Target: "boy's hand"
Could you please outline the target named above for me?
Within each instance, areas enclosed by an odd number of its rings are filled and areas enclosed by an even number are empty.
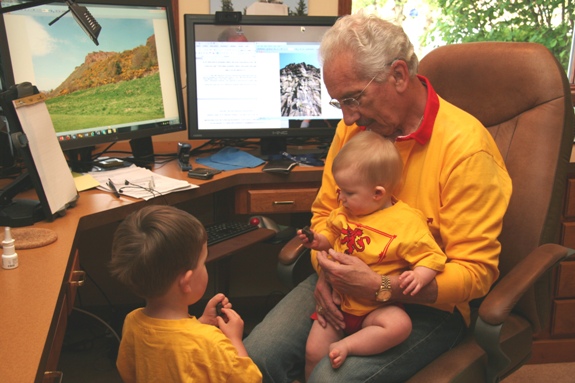
[[[241,342],[243,337],[244,322],[240,315],[232,309],[223,307],[222,311],[227,320],[222,317],[217,317],[217,324],[220,329],[232,342],[237,341]]]
[[[216,318],[220,315],[218,311],[224,312],[222,310],[226,308],[231,309],[232,305],[227,297],[221,293],[217,293],[214,297],[210,299],[206,305],[205,309],[202,316],[198,320],[203,323],[217,326],[218,322]]]

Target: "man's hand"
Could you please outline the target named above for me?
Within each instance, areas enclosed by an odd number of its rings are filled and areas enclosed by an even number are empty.
[[[321,326],[325,328],[328,322],[335,328],[340,330],[346,327],[343,320],[343,316],[338,306],[341,302],[338,294],[334,294],[333,289],[327,281],[325,277],[325,273],[320,272],[318,276],[318,280],[315,288],[314,295],[316,302],[316,308],[318,316],[318,321]]]
[[[317,257],[318,265],[321,269],[320,278],[325,278],[326,283],[343,295],[353,296],[355,299],[362,300],[369,302],[375,302],[375,293],[378,291],[381,284],[381,276],[369,268],[370,267],[357,257],[337,252],[332,249],[327,252],[318,252]],[[432,303],[436,301],[438,293],[436,280],[432,279],[430,283],[422,287],[420,291],[415,296],[403,294],[400,285],[399,276],[389,276],[392,287],[392,300],[407,303]],[[317,288],[316,286],[316,301],[319,305]],[[321,294],[324,298],[322,303],[326,300],[327,295]],[[329,310],[330,304],[326,307],[331,315],[332,310]]]
[[[318,252],[317,257],[318,264],[330,285],[341,294],[355,297],[357,299],[371,301],[375,301],[375,292],[378,290],[381,283],[381,277],[375,272],[369,268],[369,266],[357,257],[337,252],[331,248],[328,253],[324,252]]]

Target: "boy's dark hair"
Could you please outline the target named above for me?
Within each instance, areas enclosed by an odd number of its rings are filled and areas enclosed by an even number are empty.
[[[204,226],[191,214],[171,206],[151,205],[130,214],[121,222],[114,235],[112,246],[112,259],[109,265],[111,274],[120,281],[126,285],[136,294],[144,298],[151,298],[163,295],[181,272],[195,269],[203,246],[207,240],[207,236]]]

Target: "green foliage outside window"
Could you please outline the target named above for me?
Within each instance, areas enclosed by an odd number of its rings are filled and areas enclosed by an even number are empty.
[[[420,45],[429,47],[455,43],[483,41],[506,41],[539,43],[547,47],[567,70],[575,20],[575,0],[420,0],[419,4],[424,5],[432,10],[427,16],[426,32],[421,37]],[[353,10],[366,7],[378,11],[385,7],[393,9],[392,19],[400,25],[414,6],[418,7],[415,1],[401,0],[353,0]]]
[[[297,5],[295,11],[290,11],[292,10],[288,8],[289,12],[288,11],[289,15],[298,16],[306,16],[307,14],[307,8],[306,1],[304,0],[299,0]]]
[[[222,0],[222,9],[220,9],[224,12],[234,12],[234,9],[233,4],[231,0]]]
[[[434,30],[438,31],[443,41],[447,43],[482,41],[499,41],[532,42],[539,43],[549,48],[567,70],[568,65],[575,14],[575,2],[571,0],[429,0],[437,3],[442,15],[436,20]],[[434,35],[430,32],[429,38]]]

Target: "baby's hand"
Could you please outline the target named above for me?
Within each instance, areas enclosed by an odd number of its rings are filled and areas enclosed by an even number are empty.
[[[209,300],[202,315],[198,320],[205,324],[218,325],[217,317],[223,313],[223,308],[231,308],[232,306],[227,297],[223,294],[219,293]]]
[[[419,292],[422,287],[422,283],[419,279],[417,274],[411,270],[402,273],[399,277],[400,285],[400,289],[402,289],[405,296],[409,294],[413,296]]]
[[[231,340],[237,340],[241,341],[243,337],[244,322],[240,315],[232,309],[224,307],[222,310],[223,314],[226,318],[226,320],[222,317],[217,317],[217,324],[221,331]]]
[[[298,236],[300,240],[305,247],[311,247],[313,242],[314,242],[314,234],[309,227],[310,226],[306,226],[300,230],[297,231]]]

